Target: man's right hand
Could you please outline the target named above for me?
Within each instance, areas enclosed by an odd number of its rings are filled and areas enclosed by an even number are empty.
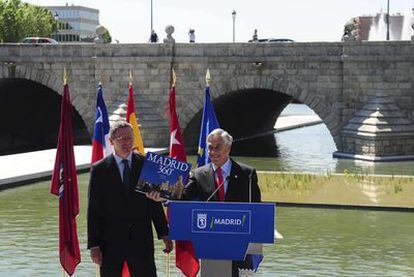
[[[99,247],[94,247],[90,249],[90,253],[92,262],[98,264],[100,266],[102,266],[102,253]]]
[[[164,202],[168,200],[160,196],[160,193],[156,191],[150,191],[152,192],[147,192],[146,194],[147,198],[148,198],[156,202]]]

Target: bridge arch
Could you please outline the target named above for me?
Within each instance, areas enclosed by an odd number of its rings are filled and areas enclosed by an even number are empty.
[[[234,77],[221,79],[211,85],[211,94],[212,102],[223,128],[226,128],[234,134],[236,139],[243,137],[247,137],[255,134],[272,130],[277,118],[285,107],[293,100],[297,100],[311,108],[323,121],[332,136],[337,148],[341,144],[340,135],[340,130],[336,124],[337,114],[333,109],[335,107],[327,107],[320,98],[317,93],[309,93],[305,86],[302,85],[300,81],[281,76],[259,75],[254,76],[250,75],[239,75]],[[186,115],[184,125],[184,136],[187,146],[192,146],[196,145],[198,137],[204,100],[204,94],[200,94],[193,100],[193,104],[183,110]],[[243,115],[246,104],[240,110],[230,105],[237,104],[236,98],[244,99],[245,102],[251,102],[250,108],[260,115],[254,119],[256,123],[252,129],[252,133],[239,131],[243,129],[239,123],[237,128],[231,121],[242,121],[246,118]],[[233,119],[224,119],[229,113],[238,113]],[[258,119],[262,115],[263,125]]]
[[[35,67],[31,66],[17,64],[11,63],[0,64],[0,79],[4,78],[5,79],[9,78],[12,79],[23,79],[30,80],[34,82],[42,85],[52,90],[61,96],[63,91],[63,79],[60,74],[58,77],[53,70],[39,70]],[[79,93],[71,87],[70,89],[71,103],[75,110],[81,115],[82,119],[86,122],[87,116],[90,111],[86,107],[81,105],[82,99],[78,98]]]
[[[56,147],[57,137],[60,120],[60,109],[62,86],[62,82],[57,78],[55,74],[47,72],[40,72],[35,68],[22,65],[15,66],[9,63],[0,65],[0,107],[4,124],[2,124],[2,131],[0,135],[0,154],[8,154],[52,148]],[[90,136],[84,120],[75,106],[73,112],[74,141],[78,144],[90,144]],[[76,95],[76,93],[71,92],[71,95]]]

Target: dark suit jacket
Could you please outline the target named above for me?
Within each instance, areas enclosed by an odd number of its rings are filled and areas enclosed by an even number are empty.
[[[249,180],[251,180],[251,202],[261,202],[261,195],[258,183],[257,175],[255,169],[249,166],[239,163],[238,163],[231,159],[232,166],[228,181],[228,187],[225,196],[225,202],[249,202]],[[205,201],[212,195],[216,188],[213,169],[211,163],[194,170],[191,174],[187,185],[184,190],[183,197],[184,200],[193,200]],[[232,276],[239,276],[238,272],[239,268],[244,268],[253,269],[253,263],[251,255],[248,255],[244,261],[233,261],[232,266]],[[218,192],[216,192],[209,201],[218,201]]]
[[[145,158],[135,153],[132,155],[131,176],[131,184],[128,188],[123,185],[120,173],[116,164],[115,157],[111,155],[96,163],[92,167],[89,187],[88,200],[88,212],[87,216],[88,224],[88,249],[94,247],[99,246],[102,250],[104,261],[123,259],[127,257],[153,257],[154,251],[152,228],[151,222],[153,222],[159,238],[168,234],[168,228],[162,205],[151,200],[141,193],[133,192],[133,184],[136,184]]]
[[[249,202],[249,178],[251,178],[251,198],[252,202],[261,202],[261,193],[258,184],[258,180],[256,172],[252,167],[239,163],[238,163],[231,159],[232,166],[228,181],[228,187],[225,196],[225,202]],[[183,196],[183,199],[188,200],[195,199],[201,201],[206,201],[210,195],[214,192],[216,188],[214,178],[214,173],[211,163],[194,170],[190,176],[189,182],[185,188]],[[217,191],[209,201],[218,201],[218,192]]]

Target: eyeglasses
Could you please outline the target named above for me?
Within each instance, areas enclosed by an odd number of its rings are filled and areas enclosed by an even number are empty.
[[[131,136],[127,136],[125,137],[120,137],[114,138],[114,140],[119,141],[129,141],[134,139],[135,138]]]

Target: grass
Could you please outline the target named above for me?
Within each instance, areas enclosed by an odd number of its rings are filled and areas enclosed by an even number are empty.
[[[262,172],[258,173],[260,186],[262,193],[262,198],[267,201],[280,202],[330,204],[376,206],[414,207],[414,177],[379,176],[375,176],[359,173],[352,173],[345,171],[344,174],[333,174],[329,172],[325,174],[314,174]]]

